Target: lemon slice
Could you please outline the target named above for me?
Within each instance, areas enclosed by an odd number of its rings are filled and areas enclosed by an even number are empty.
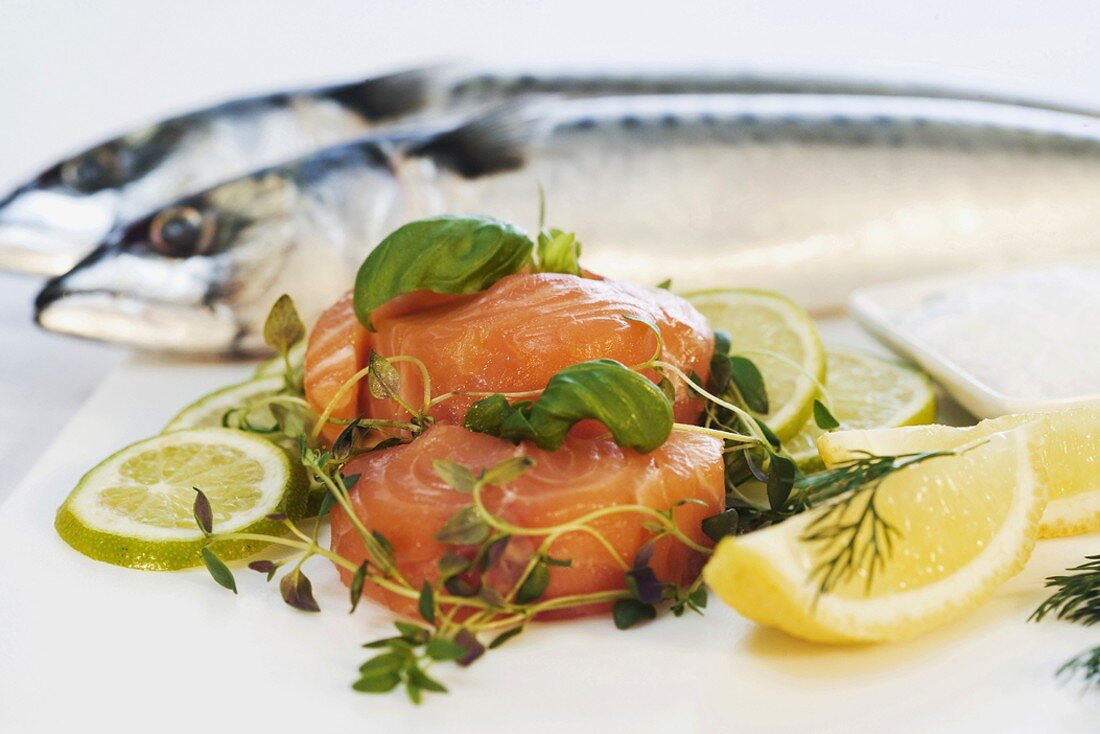
[[[134,444],[112,455],[86,474],[60,508],[54,524],[59,534],[71,547],[97,560],[128,567],[155,570],[178,569],[202,564],[201,551],[206,541],[192,514],[196,486],[208,497],[213,513],[215,533],[240,532],[280,533],[283,524],[266,518],[271,513],[298,512],[305,497],[299,476],[293,471],[287,455],[272,443],[242,431],[217,427],[166,433]],[[264,544],[250,541],[228,540],[217,542],[212,548],[223,559],[241,558],[258,551]]]
[[[771,410],[767,415],[760,416],[780,439],[790,438],[798,431],[810,416],[814,399],[826,373],[826,359],[816,327],[806,311],[789,299],[776,293],[747,289],[724,289],[698,292],[684,296],[708,319],[712,328],[724,331],[731,336],[731,353],[745,356],[754,362],[763,375]]]
[[[907,366],[854,351],[830,348],[826,350],[827,364],[827,388],[831,411],[843,429],[858,429],[891,427],[929,423],[935,419],[936,405],[933,385],[925,375]],[[811,417],[796,435],[784,443],[784,448],[806,472],[822,466],[815,441],[823,433]]]
[[[1029,423],[1038,424],[1032,435],[1030,448],[1039,482],[1045,486],[1049,500],[1040,528],[1040,537],[1058,537],[1100,530],[1100,416],[1100,407],[1083,407],[1048,413],[1012,415],[986,420],[972,427],[958,428],[937,425],[881,430],[866,430],[838,432],[820,436],[818,444],[826,464],[836,464],[854,455],[857,450],[883,455],[952,448],[978,440],[983,437]]]
[[[284,388],[284,377],[280,374],[275,376],[260,377],[223,388],[204,396],[183,409],[169,421],[162,432],[203,427],[223,427],[223,418],[230,409],[241,407],[254,400],[276,394]],[[249,421],[257,425],[271,425],[275,423],[274,416],[261,407],[249,413]]]
[[[1022,569],[1034,546],[1046,496],[1029,462],[1028,428],[988,436],[961,454],[925,460],[885,477],[877,490],[876,506],[883,519],[898,530],[886,562],[878,568],[868,589],[866,567],[839,583],[828,593],[820,593],[815,570],[838,551],[844,540],[806,540],[807,528],[829,508],[821,506],[768,529],[722,540],[704,571],[706,581],[721,599],[748,618],[808,640],[828,642],[866,642],[911,638],[980,604],[1001,583]],[[841,520],[850,522],[867,505],[864,498],[843,511]]]

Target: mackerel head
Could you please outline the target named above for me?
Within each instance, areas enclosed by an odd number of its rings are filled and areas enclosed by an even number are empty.
[[[183,199],[115,230],[71,271],[48,282],[36,299],[36,319],[45,329],[149,350],[202,354],[244,354],[263,350],[262,327],[273,293],[288,293],[304,306],[303,318],[314,319],[323,305],[350,286],[366,243],[376,243],[398,223],[403,211],[403,196],[385,144],[365,140],[235,180]]]

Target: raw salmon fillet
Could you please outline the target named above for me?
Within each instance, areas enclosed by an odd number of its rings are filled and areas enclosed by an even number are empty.
[[[371,334],[356,321],[347,296],[327,311],[313,330],[306,358],[305,384],[307,399],[320,411],[339,387],[366,363],[367,344],[383,356],[410,355],[423,360],[430,376],[433,397],[454,391],[513,392],[541,390],[555,373],[570,365],[597,358],[612,358],[629,366],[647,361],[657,348],[657,338],[646,325],[629,319],[639,319],[658,327],[664,343],[664,359],[687,373],[694,371],[705,381],[713,348],[713,335],[705,319],[685,300],[665,290],[572,275],[527,273],[506,276],[482,293],[461,297],[440,297],[433,294],[411,294],[390,302],[371,315],[378,332]],[[351,391],[333,414],[347,419],[355,410],[373,417],[403,419],[409,416],[391,400],[373,398],[365,388]],[[423,379],[414,363],[398,363],[402,397],[415,408],[423,403]],[[438,422],[461,424],[467,408],[480,397],[461,395],[437,404],[430,412]],[[678,384],[675,412],[678,421],[695,422],[702,404]],[[328,426],[325,433],[330,439],[339,432],[339,427]]]
[[[675,431],[664,445],[646,455],[620,447],[610,439],[569,437],[559,451],[546,452],[526,442],[519,445],[452,425],[441,424],[430,428],[410,443],[365,454],[349,462],[344,473],[361,475],[351,492],[352,508],[368,530],[380,532],[393,546],[398,568],[414,587],[439,580],[437,564],[448,548],[453,552],[471,551],[470,546],[445,546],[433,537],[456,512],[472,503],[472,498],[449,487],[434,470],[433,460],[453,460],[477,472],[510,457],[524,455],[535,459],[535,464],[507,486],[483,489],[484,502],[493,514],[515,525],[532,528],[560,525],[599,508],[637,504],[660,510],[672,509],[677,526],[698,544],[711,545],[699,527],[702,519],[721,510],[725,499],[721,441],[709,437]],[[624,571],[595,539],[581,531],[561,535],[548,550],[553,559],[570,559],[571,567],[551,567],[549,586],[541,599],[626,588]],[[695,579],[705,558],[671,537],[657,541],[650,566],[661,581],[686,584]],[[650,518],[636,512],[615,514],[592,522],[628,564],[653,532],[642,527]],[[503,595],[511,589],[542,538],[516,535],[509,540],[500,561],[481,580]],[[332,549],[358,564],[367,556],[362,539],[343,510],[336,506],[332,514]],[[363,594],[403,615],[416,616],[416,601],[367,583]],[[610,603],[550,612],[542,618],[560,618],[607,611]],[[676,501],[690,498],[702,501],[705,506],[689,503],[674,508]],[[351,574],[341,571],[345,584],[350,584]]]
[[[340,389],[366,362],[369,352],[370,333],[358,323],[354,312],[352,295],[350,291],[322,314],[310,334],[304,359],[305,390],[307,398],[319,413],[333,400]],[[351,420],[359,416],[360,382],[351,386],[344,395],[333,407],[331,418]],[[341,432],[343,425],[331,423],[322,428],[322,436],[331,443]]]

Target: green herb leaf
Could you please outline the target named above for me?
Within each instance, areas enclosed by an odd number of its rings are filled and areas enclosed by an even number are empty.
[[[371,315],[376,308],[400,295],[423,290],[444,294],[468,294],[483,290],[504,276],[518,272],[531,261],[532,243],[527,234],[507,223],[479,216],[440,216],[409,223],[390,234],[368,255],[358,272],[354,290],[354,305],[358,320],[373,331]]]
[[[498,648],[504,644],[509,640],[523,632],[524,628],[522,625],[508,630],[495,637],[488,645],[488,649],[492,650]]]
[[[840,423],[833,415],[825,404],[819,400],[815,399],[813,405],[813,413],[815,422],[818,427],[826,431],[835,429],[839,427]]]
[[[769,411],[769,402],[762,374],[752,361],[742,356],[731,356],[729,359],[730,379],[736,387],[747,407],[755,412],[763,414]]]
[[[283,294],[276,301],[270,310],[264,325],[263,332],[265,343],[280,354],[284,355],[299,341],[305,336],[306,330],[293,302],[289,295]]]
[[[506,459],[485,471],[481,478],[482,483],[486,485],[503,486],[515,480],[529,468],[535,464],[535,460],[527,456],[518,456]]]
[[[372,350],[370,354],[368,368],[368,385],[371,395],[378,399],[388,399],[400,394],[400,379],[399,374],[391,362]]]
[[[753,418],[766,439],[773,448],[778,449],[781,447],[781,443],[778,437],[767,424],[758,418]]]
[[[451,517],[435,536],[437,541],[458,545],[480,544],[489,534],[489,527],[479,513],[476,507],[472,505],[464,508]]]
[[[708,593],[705,587],[700,587],[689,594],[688,599],[690,603],[699,609],[706,608],[708,600]]]
[[[396,673],[402,669],[408,659],[407,655],[397,652],[382,653],[370,659],[359,667],[359,672],[364,677],[369,677],[388,674],[389,673]]]
[[[202,531],[204,535],[210,535],[213,531],[213,515],[210,503],[206,495],[197,487],[192,488],[197,494],[193,503],[193,515],[196,522]]]
[[[285,603],[299,610],[309,612],[320,612],[320,608],[313,595],[311,583],[299,567],[284,575],[280,581],[280,591]]]
[[[469,494],[473,492],[477,481],[472,472],[464,465],[450,460],[436,459],[433,463],[434,472],[450,487],[464,494]]]
[[[647,604],[635,599],[619,599],[613,607],[613,618],[616,627],[621,630],[625,630],[641,622],[652,620],[656,618],[656,608],[651,604]]]
[[[728,355],[731,347],[731,338],[728,332],[716,329],[714,332],[714,353],[719,354]]]
[[[381,556],[375,559],[376,564],[384,568],[391,568],[394,564],[394,549],[390,541],[377,530],[372,530],[371,535],[376,542]]]
[[[423,670],[417,667],[411,667],[406,670],[409,683],[418,688],[424,690],[441,693],[446,693],[447,689],[440,683],[426,674]]]
[[[562,273],[581,276],[581,268],[579,264],[581,245],[573,233],[564,232],[554,228],[542,228],[538,236],[537,248],[539,272]]]
[[[421,617],[431,625],[435,625],[435,608],[434,593],[431,585],[428,581],[424,581],[418,599],[418,611]]]
[[[474,404],[466,416],[465,423],[467,428],[516,441],[526,439],[546,450],[556,450],[561,446],[569,429],[580,420],[595,419],[604,424],[618,444],[644,452],[652,451],[666,441],[672,429],[673,419],[672,404],[656,384],[614,360],[598,359],[573,365],[554,374],[537,403],[517,411],[514,405],[506,409],[497,395]],[[528,426],[520,432],[510,430],[508,409],[526,417]]]
[[[658,289],[671,290],[672,280],[670,279],[665,279],[657,284],[656,286]]]
[[[464,572],[470,568],[470,560],[462,556],[447,551],[439,560],[437,564],[441,578],[446,579]]]
[[[354,575],[349,589],[351,604],[349,614],[354,613],[361,598],[368,568],[368,561],[364,560],[359,566]]]
[[[550,570],[544,560],[540,559],[534,566],[516,593],[515,600],[517,604],[528,604],[540,598],[546,590],[550,581]]]
[[[702,531],[712,540],[717,542],[724,537],[737,534],[739,523],[739,514],[736,509],[731,508],[722,512],[704,519],[701,524]]]
[[[394,624],[400,634],[402,639],[415,646],[423,645],[427,642],[430,636],[429,630],[414,624],[400,620],[395,620]]]
[[[237,590],[234,577],[230,570],[207,546],[201,549],[201,555],[204,563],[210,574],[218,584],[231,591],[236,594]]]
[[[771,457],[767,485],[767,491],[770,508],[774,510],[781,510],[785,505],[792,491],[797,472],[797,467],[794,461],[786,457],[772,453]]]
[[[385,673],[364,677],[352,684],[352,688],[358,692],[367,693],[386,693],[392,691],[400,682],[400,676],[396,673]]]
[[[464,648],[450,640],[440,639],[439,638],[430,640],[426,648],[426,654],[434,660],[440,661],[459,660],[465,653]]]

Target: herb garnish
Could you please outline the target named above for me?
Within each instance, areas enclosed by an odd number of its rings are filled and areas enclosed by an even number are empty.
[[[527,234],[510,224],[486,217],[470,216],[442,216],[410,222],[391,233],[367,256],[359,270],[354,289],[354,307],[360,322],[372,330],[371,315],[374,309],[398,296],[418,291],[430,291],[443,294],[468,294],[483,290],[504,276],[518,272],[531,263],[533,244]]]
[[[344,475],[345,464],[355,456],[413,439],[431,423],[431,407],[458,394],[482,397],[466,414],[467,427],[519,442],[528,440],[549,451],[560,447],[570,427],[580,420],[599,419],[619,444],[646,452],[662,444],[672,430],[700,433],[724,440],[730,498],[725,511],[704,521],[703,530],[713,538],[763,527],[812,508],[826,506],[808,527],[805,539],[836,550],[815,571],[824,594],[869,564],[871,573],[886,560],[894,529],[878,515],[874,501],[879,482],[890,473],[938,454],[862,458],[819,474],[803,477],[767,425],[749,411],[767,411],[767,393],[758,369],[745,357],[730,357],[721,333],[710,384],[664,360],[662,334],[655,325],[642,321],[656,335],[656,353],[642,364],[628,366],[609,360],[595,360],[563,369],[543,389],[517,394],[458,392],[433,397],[427,367],[415,357],[371,354],[368,364],[342,386],[319,416],[301,396],[300,376],[287,355],[304,333],[290,300],[280,300],[269,319],[271,345],[283,354],[288,376],[285,392],[233,410],[235,427],[260,433],[294,448],[322,498],[312,521],[281,515],[270,518],[285,526],[288,536],[216,532],[202,491],[196,491],[194,518],[208,539],[202,557],[216,583],[237,592],[232,572],[214,553],[221,539],[261,540],[294,551],[296,558],[252,561],[248,567],[272,580],[281,573],[279,588],[285,603],[304,612],[320,611],[302,564],[318,554],[350,574],[350,608],[353,612],[368,584],[405,598],[415,605],[424,624],[396,623],[398,635],[366,644],[379,652],[362,666],[354,690],[381,693],[401,686],[412,701],[421,702],[424,693],[447,691],[428,671],[440,661],[468,665],[521,632],[533,618],[550,611],[609,603],[614,623],[622,630],[656,617],[658,605],[666,605],[675,616],[704,609],[708,600],[700,578],[686,588],[660,580],[650,566],[655,543],[664,537],[706,555],[712,551],[684,534],[674,518],[675,506],[662,511],[641,504],[604,507],[553,527],[518,526],[491,512],[483,497],[518,479],[533,463],[521,454],[480,472],[446,459],[434,462],[435,473],[451,488],[471,501],[438,529],[436,537],[452,549],[439,559],[436,581],[405,579],[392,545],[376,531],[366,527],[351,506],[349,490],[359,477]],[[569,533],[584,533],[598,542],[623,571],[623,588],[545,599],[555,568],[569,566],[572,560],[553,555],[554,541]],[[332,405],[363,379],[374,397],[393,401],[409,414],[407,420],[332,420]],[[317,543],[324,516],[338,505],[363,541],[367,558],[352,561]],[[604,519],[626,514],[643,515],[650,537],[632,559],[623,558],[598,528]],[[486,574],[499,564],[511,541],[519,536],[537,541],[533,552],[508,589],[486,583]],[[677,383],[707,401],[704,425],[674,424],[671,411]],[[412,363],[424,377],[424,399],[412,401],[403,396],[397,363]],[[541,240],[540,254],[548,262],[574,247],[575,241],[552,229]],[[742,482],[759,482],[767,492],[767,506],[754,505],[739,492]],[[346,424],[330,451],[316,443],[323,424]],[[248,419],[260,407],[276,416],[275,426]]]
[[[673,427],[672,405],[666,394],[654,383],[637,372],[613,360],[599,359],[572,365],[554,375],[537,401],[511,405],[501,394],[493,395],[474,404],[467,412],[464,423],[468,429],[516,441],[530,440],[543,449],[556,450],[562,445],[569,429],[581,420],[596,419],[605,425],[618,444],[644,452],[652,451],[666,441]]]
[[[1034,611],[1029,620],[1040,621],[1051,614],[1056,618],[1089,626],[1100,623],[1100,555],[1086,556],[1087,562],[1069,569],[1074,574],[1047,577],[1045,587],[1058,589]],[[1071,676],[1080,674],[1087,685],[1100,687],[1100,645],[1082,653],[1066,662],[1058,669],[1057,674]]]

